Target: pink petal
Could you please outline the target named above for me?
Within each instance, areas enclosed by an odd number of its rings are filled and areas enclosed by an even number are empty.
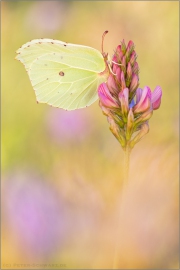
[[[123,98],[125,102],[127,107],[128,107],[129,102],[128,104],[129,94],[129,89],[128,88],[124,88],[119,94],[119,98],[120,102],[122,98]]]
[[[152,98],[151,98],[153,109],[154,110],[158,109],[160,107],[162,94],[162,90],[160,86],[157,86],[153,92],[152,93]]]
[[[140,98],[140,103],[142,103],[145,99],[147,97],[151,98],[151,91],[149,87],[147,86],[145,86],[142,92],[141,99]]]
[[[140,88],[139,87],[136,91],[136,105],[138,103],[141,97],[142,93],[143,90]]]
[[[151,91],[149,87],[145,86],[142,92],[142,94],[139,101],[133,108],[134,113],[141,113],[149,109],[151,105]]]
[[[118,104],[111,95],[107,86],[105,83],[101,83],[103,84],[100,84],[98,88],[98,92],[99,98],[101,102],[104,106],[112,108],[110,107],[113,107],[118,108],[119,106]]]

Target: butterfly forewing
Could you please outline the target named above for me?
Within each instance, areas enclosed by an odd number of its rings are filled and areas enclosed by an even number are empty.
[[[25,44],[18,50],[18,54],[16,58],[24,64],[29,76],[36,95],[37,101],[44,103],[47,103],[53,106],[70,110],[86,107],[93,103],[97,98],[97,88],[99,84],[106,80],[107,75],[100,75],[105,69],[106,65],[103,57],[100,52],[92,48],[84,46],[71,44],[55,40],[45,39],[41,39],[39,40],[34,40]]]

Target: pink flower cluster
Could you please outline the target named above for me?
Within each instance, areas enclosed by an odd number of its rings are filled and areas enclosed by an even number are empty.
[[[98,93],[100,101],[100,106],[103,112],[107,117],[111,131],[120,143],[124,150],[128,147],[132,149],[137,142],[149,131],[148,121],[152,115],[154,110],[158,109],[161,103],[162,91],[160,86],[157,86],[153,92],[152,92],[148,86],[145,86],[144,89],[138,88],[139,82],[139,68],[136,59],[137,57],[134,48],[134,44],[131,40],[126,47],[124,40],[117,48],[115,53],[112,59],[111,72],[106,83],[101,84],[98,89]]]

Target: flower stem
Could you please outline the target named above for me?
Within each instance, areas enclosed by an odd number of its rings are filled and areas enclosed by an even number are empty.
[[[126,149],[124,151],[124,168],[123,183],[121,193],[121,205],[123,201],[124,188],[127,184],[128,183],[129,167],[130,157],[131,149],[127,143]],[[120,235],[119,233],[120,221],[122,220],[121,217],[122,212],[121,207],[120,208],[117,215],[117,229],[116,227],[117,233],[115,243],[114,259],[113,262],[113,269],[118,269],[119,267],[119,248]]]
[[[123,181],[124,179],[124,184],[127,184],[128,180],[129,172],[129,165],[130,157],[131,149],[127,143],[126,149],[124,151],[124,177]]]

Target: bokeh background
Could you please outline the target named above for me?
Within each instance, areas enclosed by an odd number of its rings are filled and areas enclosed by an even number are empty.
[[[179,2],[168,1],[20,1],[1,1],[1,15],[2,87],[2,194],[1,198],[2,226],[2,269],[48,269],[63,268],[104,269],[112,268],[115,245],[117,249],[118,265],[120,269],[179,269],[179,237],[178,233],[179,217],[178,151],[179,123],[178,109],[179,61]],[[99,107],[97,102],[85,109],[69,112],[36,103],[35,96],[28,77],[22,64],[14,59],[16,50],[23,44],[32,39],[46,37],[77,44],[87,45],[100,50],[102,32],[109,30],[104,43],[105,51],[112,55],[115,48],[124,37],[126,44],[130,39],[135,43],[140,69],[140,87],[147,85],[153,90],[159,84],[163,91],[162,104],[150,120],[150,131],[134,149],[131,154],[130,173],[129,181],[125,186],[122,197],[123,177],[123,150],[108,129],[108,124]]]

